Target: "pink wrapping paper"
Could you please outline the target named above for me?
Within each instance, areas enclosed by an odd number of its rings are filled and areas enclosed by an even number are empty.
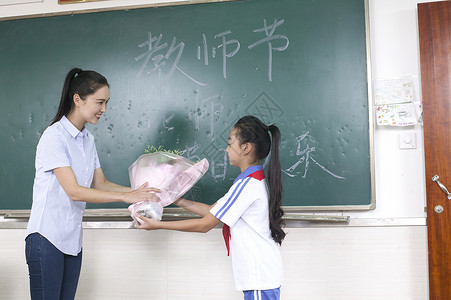
[[[203,159],[197,163],[195,163],[181,156],[166,152],[158,152],[154,153],[141,155],[129,168],[130,183],[132,188],[136,189],[146,182],[148,187],[157,187],[161,192],[155,194],[155,201],[146,201],[140,202],[130,205],[128,209],[135,220],[139,217],[136,214],[159,220],[161,220],[163,208],[171,204],[186,193],[189,189],[193,187],[200,178],[207,172],[209,165],[207,160]]]

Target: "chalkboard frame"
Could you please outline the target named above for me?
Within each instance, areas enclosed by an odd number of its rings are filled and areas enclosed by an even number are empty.
[[[349,211],[359,211],[372,210],[376,208],[375,185],[375,171],[374,148],[374,125],[373,102],[372,94],[371,61],[369,26],[369,7],[368,0],[362,0],[364,4],[365,14],[365,29],[366,59],[367,78],[368,90],[368,116],[369,130],[368,134],[369,148],[370,176],[370,204],[361,205],[317,206],[284,206],[284,210],[289,213],[320,211],[326,212]],[[187,5],[204,3],[225,2],[231,2],[239,0],[201,0],[199,1],[190,1],[172,2],[144,5],[136,5],[121,7],[116,7],[77,11],[72,11],[57,13],[15,17],[9,18],[5,18],[0,21],[7,20],[13,20],[27,18],[34,18],[63,15],[93,13],[110,11],[138,9],[154,7],[168,6]],[[84,216],[94,218],[104,215],[110,218],[118,217],[123,218],[127,211],[122,208],[112,209],[95,209],[87,208]],[[11,214],[22,215],[29,215],[30,210],[10,210],[0,209],[0,215],[7,215]],[[165,216],[176,217],[180,215],[178,208],[172,208],[170,213]]]

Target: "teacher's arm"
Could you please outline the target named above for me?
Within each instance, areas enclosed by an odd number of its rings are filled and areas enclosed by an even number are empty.
[[[96,168],[98,169],[95,169],[93,178],[92,187],[95,189],[103,191],[120,192],[130,192],[133,190],[129,187],[127,187],[116,184],[111,182],[107,180],[101,168]]]
[[[101,203],[118,202],[133,203],[143,201],[151,201],[153,198],[151,193],[155,192],[159,192],[159,190],[154,188],[145,188],[146,184],[144,184],[136,190],[132,191],[129,188],[127,192],[115,187],[111,190],[102,190],[94,188],[94,179],[93,182],[93,188],[84,187],[79,185],[76,179],[76,177],[71,167],[60,167],[53,170],[53,171],[60,184],[71,200],[76,201],[81,201],[93,203]],[[108,183],[100,183],[100,187],[104,188],[108,186]],[[97,176],[103,176],[103,171],[102,174],[97,173]]]

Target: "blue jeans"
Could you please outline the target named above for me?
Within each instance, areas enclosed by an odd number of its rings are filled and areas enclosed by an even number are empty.
[[[74,299],[78,283],[81,268],[82,258],[82,251],[76,256],[66,255],[59,250],[44,237],[37,233],[32,233],[25,238],[26,244],[25,248],[26,260],[28,265],[30,282],[30,292],[32,300],[55,300],[59,299],[64,300]]]

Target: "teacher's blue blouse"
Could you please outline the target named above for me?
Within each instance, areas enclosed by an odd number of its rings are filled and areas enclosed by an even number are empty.
[[[62,119],[45,130],[37,146],[35,165],[36,170],[33,188],[33,200],[31,213],[27,228],[27,235],[37,232],[43,236],[62,252],[71,255],[77,255],[82,249],[82,218],[86,203],[81,201],[72,201],[61,186],[53,172],[54,168],[65,167],[71,167],[76,177],[78,184],[85,187],[91,187],[95,168],[100,166],[93,135],[85,128],[80,132],[65,116]]]

